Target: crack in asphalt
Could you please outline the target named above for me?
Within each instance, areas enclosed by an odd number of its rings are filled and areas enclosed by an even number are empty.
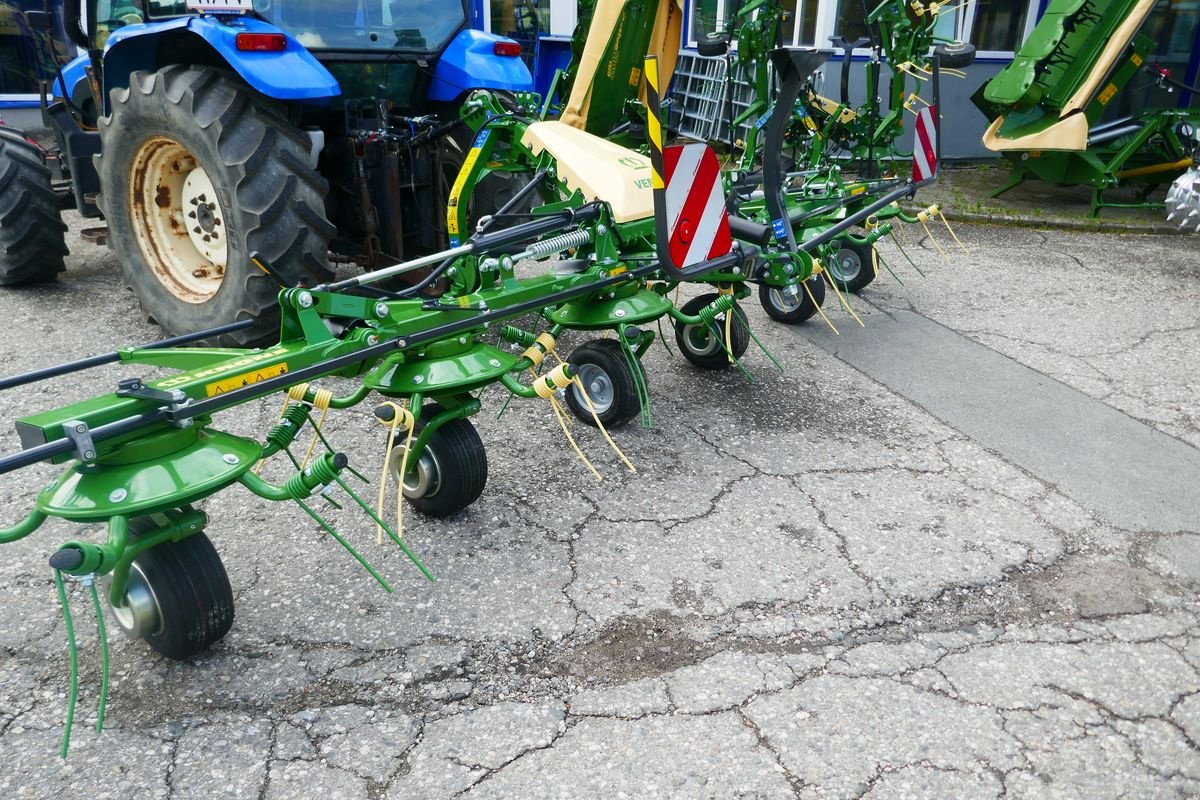
[[[472,771],[483,770],[484,774],[472,782],[470,786],[451,795],[456,798],[465,796],[479,785],[497,775],[515,763],[532,753],[552,749],[557,742],[568,733],[572,726],[568,725],[565,720],[551,736],[550,741],[545,744],[530,746],[522,750],[510,759],[494,768],[481,765],[472,765],[463,763],[455,758],[448,759],[453,763],[466,768]]]

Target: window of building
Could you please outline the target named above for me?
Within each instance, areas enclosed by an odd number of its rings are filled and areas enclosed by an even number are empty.
[[[1029,12],[1029,0],[977,0],[969,40],[979,51],[997,51],[1008,52],[1017,50],[1023,40]]]
[[[750,18],[759,19],[762,10],[755,12],[750,16],[737,16],[739,9],[746,5],[745,0],[693,0],[687,40],[692,47],[711,33],[725,33],[734,41],[740,29]],[[827,0],[780,0],[783,16],[780,26],[782,44],[790,46],[815,46],[819,4]]]
[[[788,11],[788,18],[784,23],[784,34],[785,42],[797,46],[816,46],[816,28],[818,12],[818,0],[793,0],[784,3]]]
[[[695,0],[692,5],[692,11],[688,39],[693,45],[697,42],[705,39],[709,34],[724,31],[728,22],[726,18],[726,0]]]
[[[862,0],[838,0],[838,9],[832,34],[852,41],[856,39],[869,36],[866,19],[867,13],[867,3]]]
[[[866,38],[871,35],[868,28],[867,17],[877,4],[871,0],[839,0],[832,34],[852,41],[861,38]],[[934,30],[935,36],[942,40],[951,41],[957,40],[962,11],[961,7],[943,8],[937,18]],[[919,19],[910,6],[907,10],[909,18],[915,22]],[[1024,3],[1028,0],[1018,0]]]

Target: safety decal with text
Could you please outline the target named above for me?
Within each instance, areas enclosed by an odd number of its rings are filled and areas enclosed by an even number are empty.
[[[245,373],[205,385],[206,395],[210,397],[237,389],[288,373],[288,366],[285,362]]]

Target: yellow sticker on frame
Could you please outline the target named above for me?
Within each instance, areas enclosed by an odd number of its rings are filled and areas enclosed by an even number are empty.
[[[237,389],[288,373],[288,366],[285,362],[245,373],[206,385],[206,395],[210,397]]]

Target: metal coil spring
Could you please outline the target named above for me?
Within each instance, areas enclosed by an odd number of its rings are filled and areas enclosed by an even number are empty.
[[[309,416],[309,410],[307,406],[298,404],[291,404],[284,413],[279,423],[272,427],[266,435],[267,442],[278,450],[282,450],[295,441]]]
[[[734,302],[734,297],[730,294],[720,296],[711,304],[699,310],[698,315],[707,327],[713,325],[718,315],[732,309]]]
[[[500,334],[501,338],[509,342],[527,347],[532,346],[537,338],[534,333],[525,331],[512,325],[504,325],[501,329]]]
[[[581,229],[530,244],[525,252],[528,256],[535,257],[552,255],[568,249],[575,248],[590,243],[592,239],[591,231]]]
[[[284,487],[288,494],[295,499],[299,499],[309,496],[314,488],[332,483],[338,475],[339,469],[334,465],[335,456],[331,454],[325,454],[312,462],[304,471],[296,473],[286,481]]]

